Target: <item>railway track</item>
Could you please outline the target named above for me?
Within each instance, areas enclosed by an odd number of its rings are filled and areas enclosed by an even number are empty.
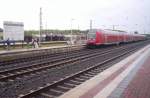
[[[7,63],[3,64],[5,63],[1,64],[0,68],[1,66],[1,70],[9,69],[13,69],[13,67],[17,68],[19,66],[29,65],[40,62],[46,62],[46,60],[50,60],[51,58],[56,57],[62,55],[67,55],[68,53],[72,53],[70,52],[67,53],[66,51],[65,53],[53,54],[48,54],[50,53],[46,54],[44,52],[44,54],[37,56],[36,55],[34,59],[34,55],[33,57],[26,58],[23,62],[22,59],[23,58],[10,62],[12,63]],[[83,50],[77,50],[79,51],[74,51],[74,53],[76,53],[81,51]]]
[[[67,52],[55,53],[56,52],[52,53],[49,51],[39,51],[35,53],[33,53],[31,52],[30,54],[26,53],[28,54],[23,53],[25,54],[16,54],[14,57],[16,59],[0,61],[0,65],[3,66],[11,64],[19,63],[23,62],[27,62],[35,60],[40,59],[46,58],[59,55],[61,54],[65,54]],[[13,57],[10,57],[9,56],[5,57],[6,59],[13,58]],[[79,50],[74,50],[74,52],[77,52],[81,50]],[[71,52],[70,50],[69,52]]]
[[[11,69],[7,70],[0,71],[0,82],[6,81],[11,79],[11,81],[13,81],[12,79],[14,79],[18,77],[20,77],[24,75],[31,74],[29,73],[34,73],[38,72],[52,68],[60,66],[64,66],[64,64],[69,64],[81,61],[82,60],[91,59],[93,57],[101,55],[101,56],[105,55],[114,50],[122,48],[121,49],[125,48],[123,47],[118,48],[116,47],[110,47],[112,48],[107,50],[107,48],[100,50],[95,51],[91,50],[86,51],[82,52],[81,50],[82,54],[79,54],[80,52],[76,54],[74,53],[73,53],[69,56],[64,58],[61,56],[54,58],[55,59],[50,58],[43,61],[41,62],[40,60],[37,64],[37,60],[35,64],[31,64],[30,66],[27,66],[16,68]]]
[[[86,69],[92,68],[93,64],[95,66],[98,64],[102,65],[106,63],[103,63],[103,62],[108,60],[110,63],[112,56],[118,57],[114,55],[121,55],[117,53],[119,52],[119,51],[125,54],[121,54],[124,55],[128,53],[129,53],[129,51],[127,52],[128,49],[132,50],[130,52],[133,51],[135,50],[135,46],[139,45],[140,43],[141,45],[144,43],[140,42],[135,44],[134,43],[134,47],[131,45],[124,46],[117,50],[113,49],[107,50],[107,52],[101,51],[97,49],[94,54],[94,52],[95,51],[88,52],[90,53],[81,54],[78,56],[72,56],[72,58],[67,58],[62,61],[61,60],[53,63],[54,66],[48,65],[39,67],[38,65],[38,68],[35,63],[35,65],[36,67],[30,66],[29,68],[23,69],[19,69],[19,70],[10,72],[10,70],[7,70],[7,73],[5,73],[6,70],[1,73],[0,72],[1,76],[3,72],[4,77],[0,77],[2,78],[0,80],[3,86],[1,87],[12,84],[12,89],[14,89],[13,85],[27,85],[29,86],[28,89],[25,88],[27,87],[21,86],[26,90],[24,91],[15,91],[17,92],[13,97],[11,94],[11,98],[16,98],[16,96],[19,96],[21,98],[27,98],[34,95],[34,94],[38,94],[40,96],[39,98],[42,98],[41,95],[43,96],[45,95],[46,97],[46,94],[50,96],[50,95],[55,96],[55,94],[51,94],[43,93],[43,90],[51,88],[53,89],[53,91],[59,92],[59,90],[55,90],[55,83],[58,84],[63,82],[60,81],[66,81],[66,79],[70,78],[78,73],[82,72]],[[108,67],[109,66],[103,66],[100,71],[95,69],[95,72],[100,72],[104,69]],[[45,75],[49,75],[51,76],[50,80],[46,80],[45,78],[50,79]],[[76,79],[76,83],[81,83],[84,81],[77,81]],[[34,86],[32,87],[30,87],[33,83],[31,82],[35,82]],[[78,80],[82,80],[86,81],[84,79],[78,78]],[[42,93],[38,93],[36,92],[41,92],[42,90]],[[2,97],[6,96],[2,94]],[[43,83],[42,78],[42,76],[44,81]],[[38,98],[39,97],[37,96],[34,98]],[[50,74],[55,74],[54,76]],[[94,76],[92,74],[89,76]],[[5,91],[1,91],[4,93],[5,93]],[[8,98],[10,97],[6,97],[4,98]],[[8,84],[6,83],[5,82],[8,82]],[[57,57],[56,61],[58,59]],[[63,85],[62,88],[64,87],[65,88]],[[19,87],[20,89],[22,88],[20,87]],[[76,70],[79,69],[81,70]],[[53,87],[54,85],[54,88],[51,87]],[[93,54],[91,54],[92,52]],[[77,67],[78,65],[78,69]],[[55,79],[54,77],[55,75]],[[87,79],[89,79],[88,77]],[[72,84],[71,82],[70,84]],[[66,88],[68,88],[67,86]],[[63,92],[65,92],[64,90]],[[113,50],[115,51],[112,51]],[[100,64],[101,63],[103,64]],[[73,69],[70,69],[71,68]],[[54,70],[56,71],[53,71]],[[61,75],[63,76],[60,76]],[[48,82],[49,81],[51,82]],[[4,85],[3,83],[4,82]],[[40,83],[37,83],[38,82]],[[60,86],[61,88],[61,85]]]
[[[5,66],[5,65],[17,63],[30,61],[38,59],[46,58],[54,55],[60,55],[61,53],[63,54],[69,51],[71,53],[72,51],[77,52],[82,50],[83,47],[84,49],[83,45],[81,49],[81,45],[79,48],[79,50],[77,47],[79,46],[74,46],[70,47],[64,47],[64,49],[59,48],[57,49],[58,48],[52,49],[48,49],[38,50],[34,50],[22,52],[12,53],[4,55],[6,54],[0,54],[0,66]]]
[[[66,78],[63,78],[50,84],[49,83],[46,85],[35,90],[30,90],[30,92],[26,94],[20,94],[18,98],[55,98],[61,95],[71,89],[82,83],[87,80],[101,72],[105,69],[109,67],[110,66],[103,66],[107,63],[111,62],[116,59],[121,57],[136,50],[140,48],[141,47],[133,47],[131,48],[130,46],[130,49],[125,49],[127,50],[118,55],[116,55],[99,63],[98,63],[93,66],[87,68],[83,70],[65,77]]]
[[[18,62],[11,62],[11,64],[4,64],[0,66],[0,72],[3,71],[5,71],[11,69],[16,69],[20,67],[20,66],[24,66],[31,65],[31,66],[37,64],[37,65],[46,63],[47,62],[53,62],[60,61],[66,58],[73,58],[74,56],[78,56],[78,55],[86,53],[86,54],[91,52],[95,52],[93,50],[87,49],[83,49],[81,50],[75,51],[62,53],[52,54],[47,54],[35,57],[36,59],[33,60],[32,57],[27,59],[23,61],[19,59],[18,58]],[[106,48],[102,49],[100,50],[102,51],[106,49]],[[61,58],[63,59],[60,59]]]
[[[41,54],[40,52],[38,55],[29,56],[31,55],[23,57],[19,59],[12,61],[0,63],[0,71],[9,70],[7,69],[12,69],[16,68],[15,69],[21,66],[25,66],[35,64],[35,63],[40,64],[40,63],[43,64],[44,62],[48,62],[49,60],[53,61],[53,59],[60,58],[66,58],[66,56],[68,56],[72,55],[72,56],[76,55],[80,53],[81,54],[82,52],[82,54],[87,52],[87,53],[91,51],[92,51],[94,50],[86,49],[83,49],[79,50],[71,51],[67,52],[57,53],[53,54],[49,53],[46,52]],[[42,55],[39,55],[40,54]],[[26,59],[23,59],[24,58]]]

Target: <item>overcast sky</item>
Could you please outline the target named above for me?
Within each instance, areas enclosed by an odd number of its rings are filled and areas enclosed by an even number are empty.
[[[116,29],[120,29],[128,31],[134,31],[136,30],[142,33],[143,33],[145,29],[146,32],[150,31],[150,0],[0,0],[0,27],[3,27],[3,21],[11,21],[24,22],[25,28],[26,30],[35,29],[39,29],[39,11],[40,7],[42,7],[43,13],[43,28],[54,29],[70,29],[71,27],[71,22],[72,24],[72,28],[75,29],[89,29],[90,19],[94,20],[93,21],[93,28],[99,28],[112,29],[112,25],[116,25],[115,27]]]

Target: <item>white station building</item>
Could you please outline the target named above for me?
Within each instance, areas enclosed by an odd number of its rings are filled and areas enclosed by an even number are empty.
[[[3,36],[3,40],[9,40],[7,39],[11,40],[20,41],[24,40],[24,23],[22,22],[18,22],[4,21],[3,24],[4,29]]]

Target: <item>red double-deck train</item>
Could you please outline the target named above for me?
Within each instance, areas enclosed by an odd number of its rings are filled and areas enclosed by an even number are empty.
[[[114,30],[107,30],[95,29],[91,29],[93,30],[89,30],[88,35],[87,46],[91,46],[89,47],[94,46],[104,45],[113,44],[117,44],[131,42],[143,40],[145,39],[145,35],[137,34],[128,34],[128,33],[124,31]]]

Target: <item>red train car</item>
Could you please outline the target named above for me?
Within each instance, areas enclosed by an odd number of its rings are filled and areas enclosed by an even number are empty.
[[[110,30],[103,30],[97,29],[93,29],[89,31],[88,34],[87,46],[97,46],[101,45],[114,44],[118,44],[124,42],[129,42],[143,40],[145,39],[145,36],[144,35],[136,34],[128,34],[128,33],[124,31]]]

